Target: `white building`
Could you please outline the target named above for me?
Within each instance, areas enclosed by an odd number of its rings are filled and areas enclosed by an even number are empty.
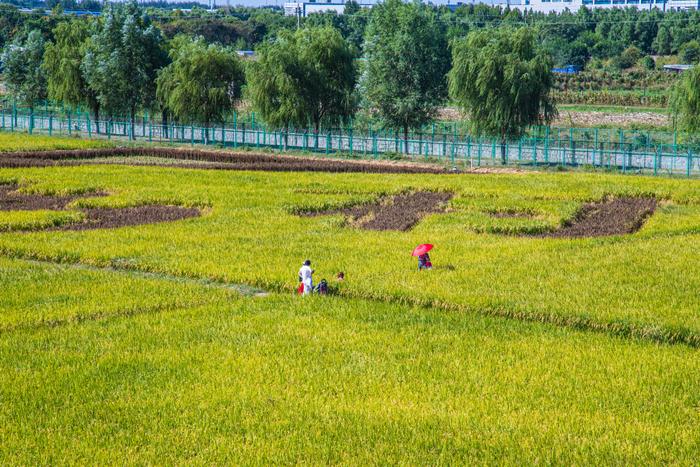
[[[284,7],[285,15],[290,16],[294,16],[298,15],[304,17],[314,13],[320,13],[330,11],[334,11],[339,14],[343,14],[344,12],[346,0],[327,0],[319,1],[309,0],[311,1],[295,2],[290,2],[284,3]],[[372,7],[376,2],[366,3],[368,2],[358,2],[361,7]]]
[[[510,4],[511,8],[516,8],[520,10],[528,10],[545,13],[554,12],[561,12],[567,9],[574,13],[584,6],[590,9],[630,8],[645,9],[657,8],[661,10],[673,10],[696,9],[700,8],[700,0],[512,0]],[[513,1],[518,3],[514,4]]]
[[[461,5],[478,4],[482,3],[492,6],[510,7],[511,9],[526,10],[545,13],[569,11],[575,12],[585,5],[588,9],[607,8],[627,8],[671,10],[700,9],[700,0],[455,0],[434,0],[429,3],[444,5],[455,8]],[[294,16],[298,15],[304,17],[310,14],[328,11],[334,11],[340,15],[344,12],[345,0],[307,0],[307,1],[284,3],[285,15]],[[380,0],[366,0],[360,3],[361,7],[371,7]]]

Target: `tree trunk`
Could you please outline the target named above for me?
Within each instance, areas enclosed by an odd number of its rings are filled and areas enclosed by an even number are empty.
[[[168,118],[168,114],[166,110],[162,110],[162,133],[164,136],[164,138],[168,139],[169,137]]]
[[[501,153],[502,165],[506,165],[507,163],[507,141],[505,136],[503,136],[501,140]]]
[[[315,121],[314,124],[314,150],[318,152],[319,142],[320,121]]]
[[[93,113],[95,121],[96,134],[100,134],[99,114],[99,104],[93,106]]]
[[[130,130],[131,128],[130,134],[130,138],[131,140],[135,140],[135,106],[132,106],[130,110]]]
[[[403,131],[404,133],[404,153],[407,154],[408,154],[409,150],[408,135],[408,125],[404,125]]]

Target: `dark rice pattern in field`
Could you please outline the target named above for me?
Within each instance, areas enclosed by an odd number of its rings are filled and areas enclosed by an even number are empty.
[[[197,217],[201,214],[198,208],[186,208],[175,206],[153,205],[147,205],[143,206],[122,208],[91,208],[82,210],[86,215],[85,220],[81,223],[65,225],[57,230],[80,230],[109,229],[121,227],[175,221],[193,217]]]
[[[107,149],[63,150],[7,153],[0,155],[0,167],[10,168],[63,166],[107,163],[92,161],[94,159],[107,158],[152,157],[177,161],[166,165],[155,162],[114,160],[116,164],[133,165],[146,165],[203,169],[273,171],[302,171],[344,173],[430,173],[435,174],[448,173],[445,168],[411,163],[404,163],[345,160],[242,152],[212,151],[193,149],[154,148],[105,148]]]
[[[536,236],[540,237],[561,238],[572,238],[595,237],[628,234],[638,231],[644,223],[655,211],[657,204],[656,198],[650,197],[619,197],[605,199],[601,201],[585,204],[571,221],[557,230]]]
[[[196,208],[187,208],[176,206],[154,205],[146,205],[137,207],[115,208],[86,208],[81,210],[85,215],[85,219],[81,222],[48,228],[45,230],[82,230],[105,229],[173,221],[200,216],[200,210]],[[70,202],[80,198],[106,195],[103,193],[91,193],[67,196],[56,196],[36,194],[25,194],[17,192],[17,185],[0,185],[0,211],[35,210],[66,210]]]
[[[349,218],[350,224],[359,228],[378,231],[391,230],[406,231],[413,227],[425,216],[432,213],[443,212],[447,202],[453,197],[453,193],[421,191],[422,192],[405,193],[388,197],[381,198],[375,202],[339,209],[301,213],[306,216],[313,216],[342,214]]]
[[[86,197],[105,196],[105,193],[89,193],[65,196],[58,196],[38,194],[29,194],[16,191],[19,186],[12,184],[0,185],[0,211],[37,210],[62,210],[66,209],[67,205],[77,199]]]

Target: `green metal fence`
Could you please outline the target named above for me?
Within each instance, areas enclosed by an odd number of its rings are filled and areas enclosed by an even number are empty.
[[[109,120],[95,121],[86,113],[80,112],[57,116],[51,112],[0,109],[0,129],[54,135],[78,135],[91,138],[124,139],[153,142],[220,145],[234,148],[240,146],[286,150],[297,149],[325,154],[341,153],[366,158],[378,158],[384,155],[401,153],[411,159],[471,167],[507,164],[512,165],[540,165],[587,166],[637,173],[700,175],[700,152],[693,141],[679,142],[676,134],[665,132],[609,130],[585,128],[534,128],[526,137],[505,143],[487,138],[477,138],[456,131],[455,127],[435,125],[425,131],[411,132],[405,141],[398,132],[354,128],[325,130],[318,134],[308,130],[282,131],[270,131],[265,126],[250,120],[240,121],[235,113],[229,125],[205,128],[200,126],[155,122],[143,116],[133,123],[123,120]]]

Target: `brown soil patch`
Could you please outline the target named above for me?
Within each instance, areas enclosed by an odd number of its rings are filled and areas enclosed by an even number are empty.
[[[145,206],[122,208],[91,208],[82,210],[86,215],[85,220],[81,223],[65,225],[56,230],[81,230],[108,229],[129,226],[175,221],[193,217],[197,217],[201,214],[198,208],[186,208],[175,206],[153,205],[145,205]]]
[[[432,213],[443,212],[445,203],[452,198],[453,193],[420,191],[422,192],[406,193],[382,198],[375,202],[339,209],[308,212],[300,214],[306,216],[314,216],[338,214],[342,214],[348,217],[351,225],[368,230],[390,230],[407,231],[415,225],[425,216]]]
[[[89,193],[77,195],[61,196],[54,196],[39,194],[29,194],[17,192],[18,185],[6,184],[8,185],[0,185],[0,211],[35,210],[63,210],[74,200],[87,197],[100,196],[105,196],[105,193]]]
[[[345,160],[243,152],[215,151],[209,150],[162,148],[107,148],[103,149],[43,151],[6,153],[0,156],[0,167],[12,168],[29,167],[42,167],[89,164],[91,160],[109,157],[115,157],[114,163],[125,163],[116,158],[141,157],[148,157],[177,160],[177,163],[168,163],[168,167],[199,168],[231,170],[280,171],[302,171],[348,173],[430,173],[435,174],[448,173],[447,169],[435,165],[406,162]],[[165,165],[155,162],[148,162],[140,161],[132,165]],[[207,162],[206,168],[202,166],[201,162]],[[104,161],[92,163],[110,163]]]
[[[144,206],[121,208],[88,208],[79,210],[85,213],[85,218],[81,223],[68,224],[57,227],[50,228],[46,230],[82,230],[105,229],[174,221],[201,215],[200,210],[196,208],[187,208],[175,206],[153,205],[144,205]],[[17,192],[17,185],[0,185],[0,211],[33,210],[66,210],[69,203],[80,198],[96,196],[105,196],[105,193],[88,193],[79,195],[63,196],[56,196],[36,194],[26,194]]]
[[[657,205],[657,199],[649,197],[619,197],[586,204],[579,211],[572,221],[555,231],[535,236],[540,237],[563,238],[572,238],[595,237],[628,234],[638,231],[642,226],[648,217],[652,215]]]

